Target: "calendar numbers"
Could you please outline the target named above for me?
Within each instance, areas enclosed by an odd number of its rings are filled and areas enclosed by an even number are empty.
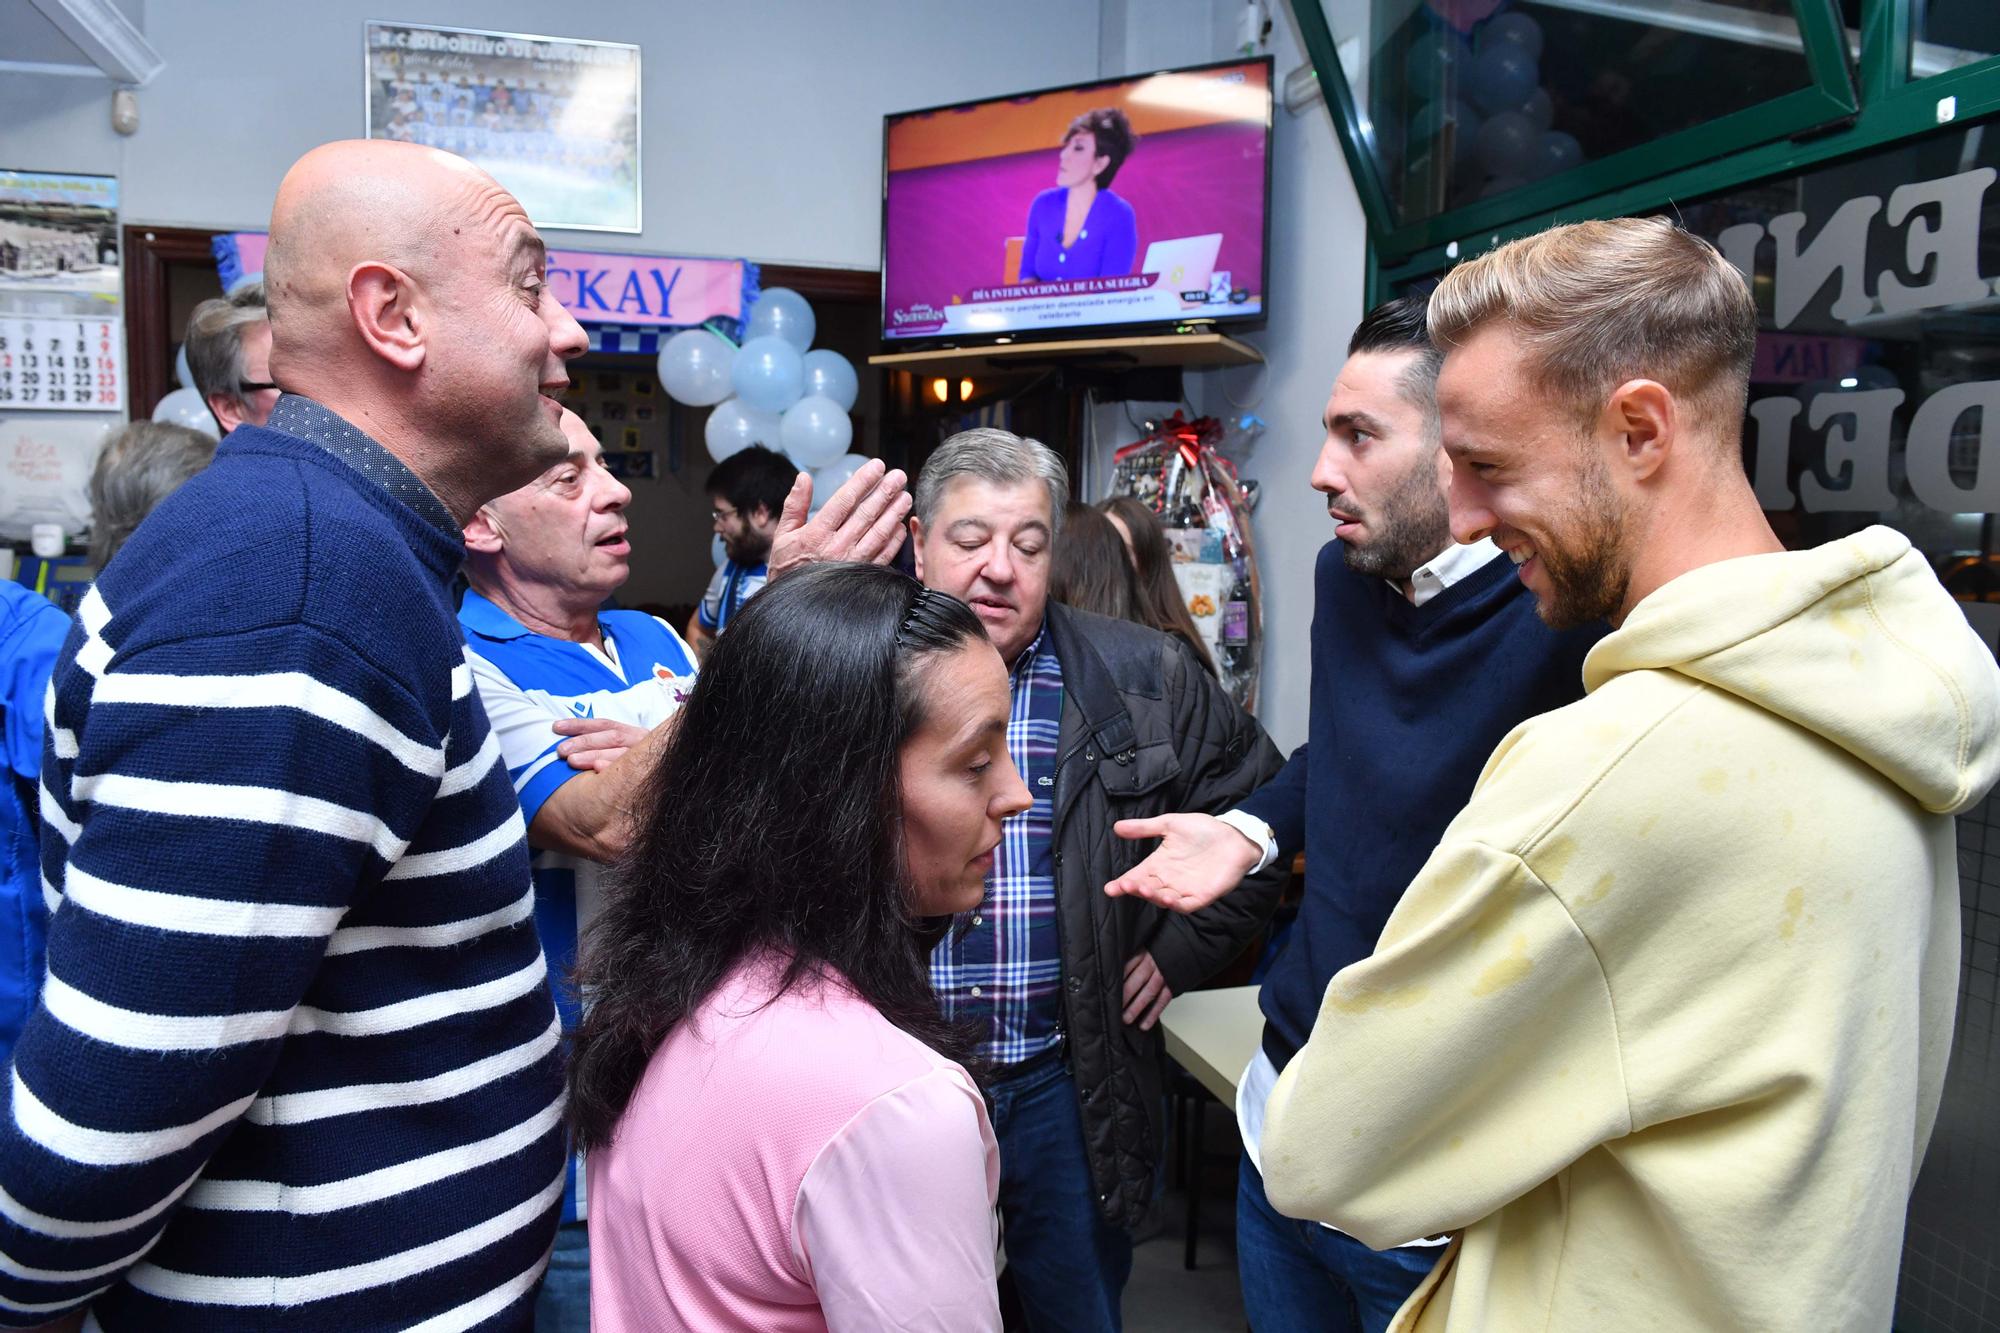
[[[70,319],[0,314],[0,408],[83,411],[116,411],[124,402],[123,369],[117,350],[122,343],[121,321],[115,317]]]

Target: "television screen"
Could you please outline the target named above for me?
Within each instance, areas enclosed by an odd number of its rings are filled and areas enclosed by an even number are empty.
[[[1271,61],[1267,58],[1180,70],[886,117],[882,278],[884,340],[973,342],[1011,335],[1055,335],[1110,326],[1158,326],[1260,319],[1264,311]]]

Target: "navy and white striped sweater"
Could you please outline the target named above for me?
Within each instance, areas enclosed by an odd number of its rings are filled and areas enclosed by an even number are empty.
[[[536,934],[520,810],[472,683],[448,589],[463,547],[321,444],[267,429],[243,428],[143,525],[89,595],[51,682],[42,798],[44,892],[51,901],[48,987],[19,1044],[0,1128],[0,1325],[33,1325],[87,1301],[104,1330],[524,1328],[558,1215],[564,1172],[559,1027]]]

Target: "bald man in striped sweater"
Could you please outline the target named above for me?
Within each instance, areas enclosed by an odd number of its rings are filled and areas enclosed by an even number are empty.
[[[0,1121],[0,1326],[77,1319],[104,1330],[525,1329],[554,1231],[565,1173],[559,1025],[536,932],[522,816],[465,662],[450,589],[471,513],[567,454],[554,399],[586,337],[543,287],[543,244],[516,201],[464,160],[408,144],[329,144],[303,157],[279,187],[267,267],[279,399],[266,426],[234,430],[209,468],[154,511],[88,595],[51,682],[43,786],[42,888],[51,910],[46,991],[20,1039]]]

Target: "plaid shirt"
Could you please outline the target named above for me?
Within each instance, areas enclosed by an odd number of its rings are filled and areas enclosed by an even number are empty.
[[[1062,669],[1045,625],[1010,670],[1011,708],[1007,733],[1009,753],[1034,799],[1031,808],[1005,820],[983,904],[959,918],[931,957],[931,977],[946,1017],[954,1022],[977,1021],[987,1029],[977,1053],[997,1067],[1012,1066],[1041,1054],[1060,1040],[1062,962],[1057,924],[1053,853],[1053,798],[1063,694]]]

